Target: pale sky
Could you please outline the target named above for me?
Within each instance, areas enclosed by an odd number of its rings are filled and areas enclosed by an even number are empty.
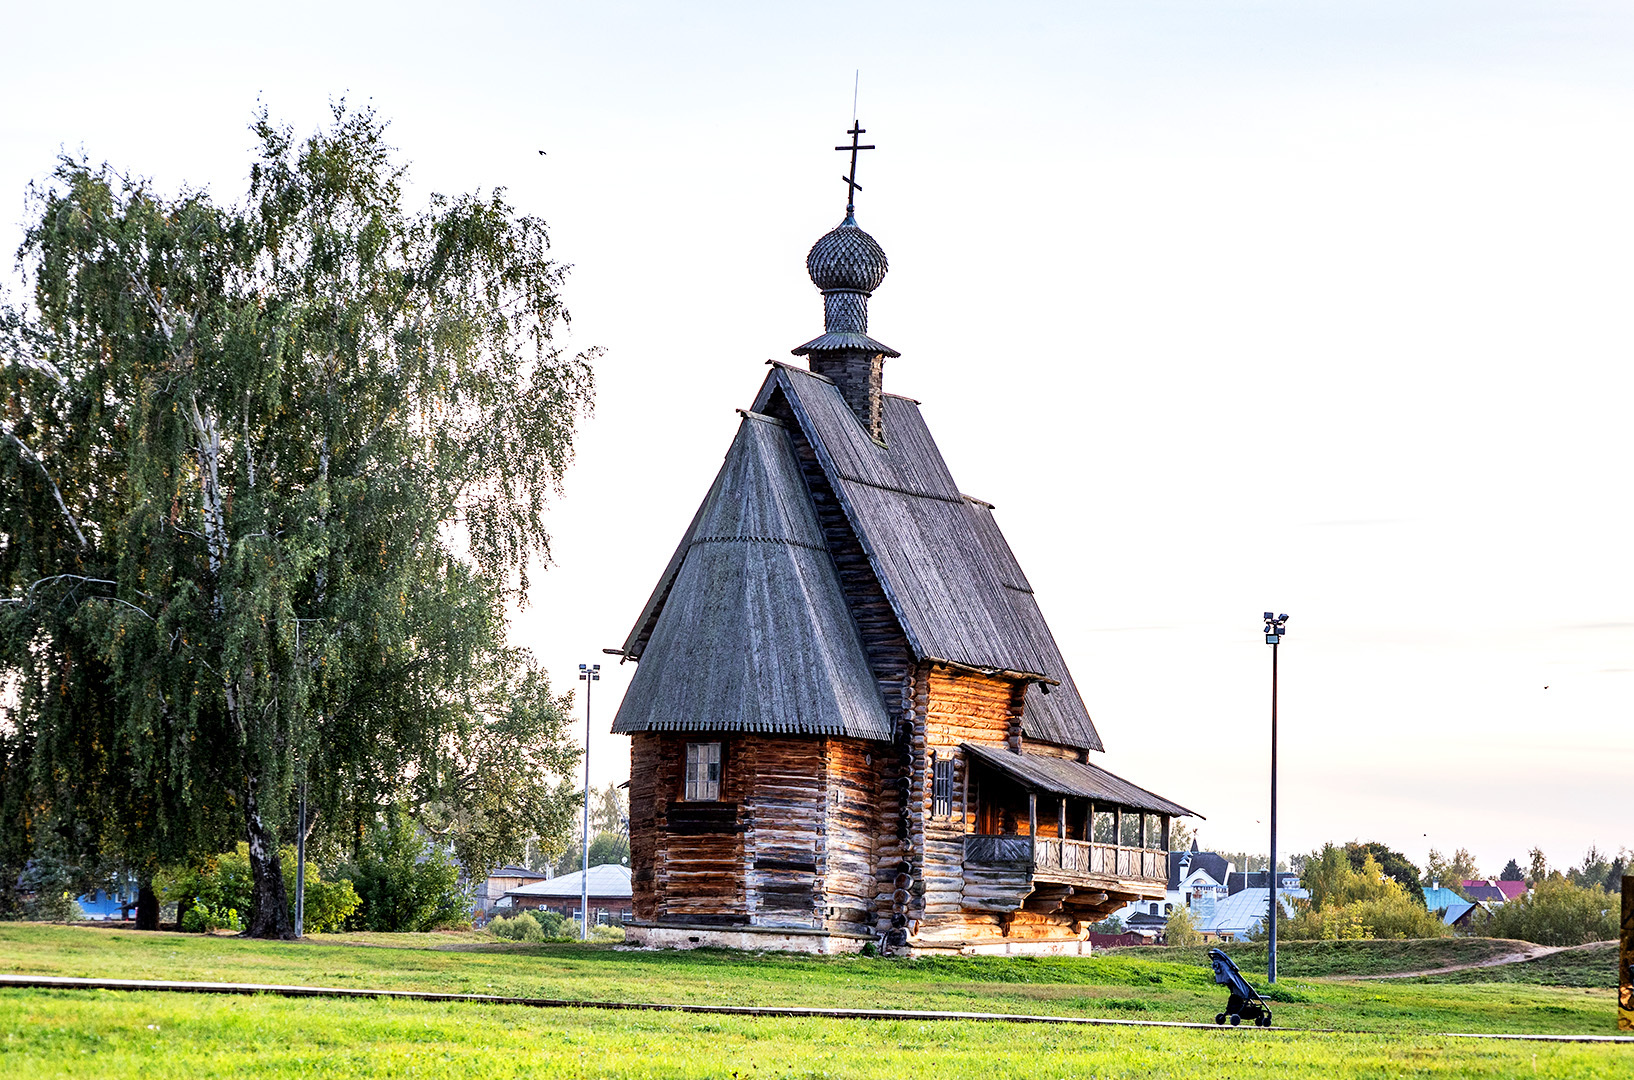
[[[576,665],[621,642],[708,485],[766,368],[821,329],[821,301],[803,272],[806,248],[843,215],[842,154],[858,68],[861,118],[878,150],[864,156],[857,216],[889,253],[892,271],[872,302],[871,333],[904,354],[886,365],[886,389],[918,398],[963,491],[994,503],[1109,748],[1100,764],[1202,812],[1205,847],[1266,850],[1269,660],[1257,616],[1270,607],[1292,615],[1282,657],[1281,850],[1376,838],[1421,861],[1428,846],[1470,848],[1488,874],[1536,844],[1558,864],[1625,843],[1634,764],[1634,516],[1629,491],[1634,202],[1634,8],[1626,4],[1150,0],[1144,3],[267,5],[35,5],[7,13],[0,72],[0,242],[19,242],[25,184],[47,174],[60,147],[229,200],[243,191],[257,101],[304,133],[321,123],[331,96],[375,104],[424,193],[504,186],[519,209],[546,218],[570,279],[574,346],[603,345],[597,408],[552,518],[555,560],[513,628],[568,688]],[[592,773],[597,783],[627,775],[627,741],[606,732],[632,667],[613,663],[595,697]]]

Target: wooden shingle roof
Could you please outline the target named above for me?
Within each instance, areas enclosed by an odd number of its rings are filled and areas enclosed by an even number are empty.
[[[727,731],[844,735],[875,739],[890,739],[893,729],[867,661],[785,428],[770,418],[746,413],[721,470],[626,645],[626,654],[642,659],[613,723],[613,731]]]
[[[1051,794],[1082,798],[1172,816],[1200,816],[1184,807],[1095,766],[1069,759],[1026,753],[1017,754],[1001,748],[965,743],[960,748],[985,764],[1003,772],[1026,788]]]
[[[779,391],[789,403],[864,548],[917,659],[947,661],[975,668],[1033,674],[1053,684],[1030,686],[1023,718],[1023,734],[1041,741],[1083,749],[1105,749],[1028,583],[993,517],[991,505],[961,495],[915,401],[890,394],[884,398],[885,446],[873,441],[830,381],[801,369],[779,363],[767,379],[756,401],[755,410],[765,410]]]

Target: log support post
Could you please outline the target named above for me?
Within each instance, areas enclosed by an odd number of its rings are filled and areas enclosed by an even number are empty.
[[[970,777],[972,762],[969,754],[963,754],[963,771],[961,805],[961,819],[962,831],[967,832],[971,831],[973,816],[970,811]]]
[[[1037,792],[1029,791],[1028,796],[1030,855],[1030,859],[1036,859],[1037,809]]]
[[[1124,842],[1123,817],[1123,806],[1116,806],[1113,811],[1114,817],[1114,833],[1113,842],[1114,846],[1123,846]]]
[[[1161,830],[1162,850],[1166,852],[1170,849],[1171,837],[1171,818],[1167,815],[1161,816]]]
[[[1065,794],[1059,797],[1058,808],[1058,838],[1065,841],[1067,835],[1066,806],[1067,800]]]
[[[1139,813],[1139,847],[1144,851],[1148,846],[1148,823],[1149,815],[1144,812]]]

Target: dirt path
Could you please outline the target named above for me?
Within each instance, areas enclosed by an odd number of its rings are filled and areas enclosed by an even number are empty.
[[[1536,945],[1529,945],[1524,949],[1479,961],[1469,962],[1431,969],[1381,974],[1342,976],[1330,976],[1352,980],[1372,980],[1406,978],[1449,973],[1464,970],[1493,967],[1531,960],[1563,951],[1569,947],[1555,947]]]

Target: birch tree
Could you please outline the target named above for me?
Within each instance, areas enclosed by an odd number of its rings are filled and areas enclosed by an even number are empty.
[[[5,312],[6,375],[0,441],[0,675],[12,685],[0,800],[33,809],[1,847],[17,848],[21,829],[145,866],[221,843],[229,826],[248,842],[255,885],[251,935],[290,935],[278,842],[293,835],[295,801],[306,792],[309,830],[354,845],[384,805],[402,802],[475,858],[519,858],[539,819],[565,818],[575,751],[567,739],[567,705],[527,654],[506,644],[505,607],[527,601],[529,560],[549,561],[544,511],[572,457],[575,426],[592,401],[591,354],[561,350],[563,266],[549,258],[545,224],[513,210],[499,193],[432,198],[424,209],[405,208],[404,178],[375,115],[338,106],[327,129],[302,140],[261,114],[247,197],[227,205],[198,190],[166,198],[143,181],[66,158],[37,197],[20,257],[31,291],[27,308]]]

